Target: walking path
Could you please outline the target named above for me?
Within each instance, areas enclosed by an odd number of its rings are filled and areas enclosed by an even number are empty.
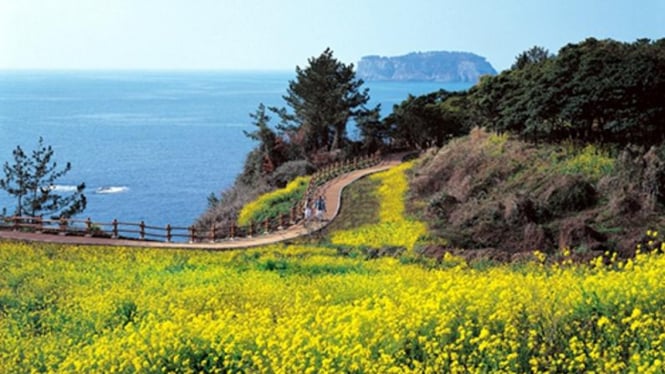
[[[8,240],[29,241],[78,245],[124,246],[129,247],[160,248],[199,249],[220,250],[246,248],[271,244],[307,235],[320,230],[329,224],[338,214],[341,207],[341,195],[344,188],[355,181],[367,175],[388,169],[399,164],[403,154],[394,154],[387,157],[379,164],[369,168],[352,171],[335,178],[321,186],[316,192],[316,196],[324,196],[327,208],[322,221],[312,220],[305,225],[301,223],[289,227],[285,229],[265,234],[258,234],[252,237],[242,238],[237,238],[220,242],[198,243],[174,243],[150,241],[74,236],[65,236],[49,234],[0,230],[0,240]]]

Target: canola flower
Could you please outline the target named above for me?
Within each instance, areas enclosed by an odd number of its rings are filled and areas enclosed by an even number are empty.
[[[596,146],[589,144],[583,148],[580,152],[562,162],[558,167],[562,173],[569,174],[575,174],[580,173],[589,177],[595,180],[599,179],[603,176],[608,174],[614,169],[615,163],[615,159],[605,152],[597,148]]]
[[[411,250],[420,236],[426,233],[426,228],[425,224],[416,220],[409,219],[404,216],[405,209],[404,202],[404,196],[408,189],[408,182],[405,172],[414,166],[414,162],[407,162],[389,170],[370,176],[373,180],[377,180],[381,183],[376,194],[380,202],[379,215],[379,223],[359,227],[355,229],[339,231],[332,234],[331,243],[354,246],[366,246],[378,248],[385,246],[399,246]]]
[[[237,221],[238,225],[243,226],[248,225],[250,222],[260,220],[258,217],[260,213],[270,211],[272,207],[281,204],[285,204],[287,212],[293,205],[293,204],[301,199],[312,176],[300,176],[291,181],[283,188],[261,195],[255,200],[245,205],[239,213]]]
[[[220,253],[150,250],[1,242],[0,251],[0,372],[140,372],[163,373],[231,372],[320,373],[347,372],[380,373],[403,372],[431,373],[502,372],[622,372],[661,373],[665,356],[665,256],[644,253],[627,262],[551,265],[538,262],[520,265],[503,265],[480,270],[461,264],[431,270],[391,258],[372,260],[338,256],[335,250],[318,246],[278,245],[252,250]]]

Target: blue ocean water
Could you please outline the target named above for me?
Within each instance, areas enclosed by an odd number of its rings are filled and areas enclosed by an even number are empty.
[[[252,130],[250,115],[261,102],[268,106],[285,106],[282,96],[294,75],[290,72],[202,72],[88,71],[84,72],[0,71],[0,162],[11,161],[11,152],[19,144],[26,150],[34,149],[40,136],[54,148],[56,162],[72,162],[72,171],[60,180],[57,188],[67,190],[82,182],[86,183],[87,209],[79,218],[91,217],[95,222],[110,222],[115,218],[124,222],[145,221],[148,225],[188,227],[206,209],[208,195],[228,188],[242,168],[245,156],[256,145],[242,133]],[[409,94],[419,95],[440,89],[461,90],[470,87],[465,84],[451,85],[429,82],[367,82],[373,104],[381,103],[384,116]],[[4,191],[0,191],[0,209],[5,206],[10,214],[16,204]]]

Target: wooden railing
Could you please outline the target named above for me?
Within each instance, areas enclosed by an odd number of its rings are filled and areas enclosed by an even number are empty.
[[[145,224],[145,222],[133,223],[121,222],[117,220],[110,222],[103,222],[93,221],[89,218],[85,219],[44,219],[40,217],[22,216],[10,216],[3,219],[3,228],[18,231],[34,232],[47,234],[70,235],[111,238],[116,239],[122,238],[127,239],[170,241],[184,241],[190,239],[189,228],[168,225],[164,226],[153,226]]]
[[[288,213],[259,222],[251,222],[245,226],[239,226],[232,224],[226,228],[213,225],[207,230],[198,229],[193,226],[187,227],[172,226],[168,224],[164,226],[151,226],[142,221],[138,223],[121,222],[115,219],[111,222],[101,222],[93,221],[89,218],[85,219],[44,219],[40,217],[22,216],[3,217],[0,228],[4,229],[62,235],[74,235],[115,239],[124,239],[147,240],[171,242],[214,242],[266,234],[285,229],[301,222],[304,217],[304,207],[307,201],[313,199],[318,188],[327,182],[341,175],[356,170],[370,167],[379,163],[381,159],[378,153],[373,155],[331,164],[322,168],[312,176],[302,199],[293,206]]]

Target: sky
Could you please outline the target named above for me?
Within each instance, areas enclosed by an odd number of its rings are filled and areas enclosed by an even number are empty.
[[[330,0],[0,0],[0,69],[103,69],[210,70],[294,70],[296,66],[307,67],[307,60],[330,47],[341,62],[354,64],[366,55],[396,56],[419,51],[466,51],[482,55],[499,71],[509,68],[519,53],[537,45],[555,53],[568,43],[578,43],[589,37],[632,42],[639,38],[659,39],[665,37],[665,0]]]

